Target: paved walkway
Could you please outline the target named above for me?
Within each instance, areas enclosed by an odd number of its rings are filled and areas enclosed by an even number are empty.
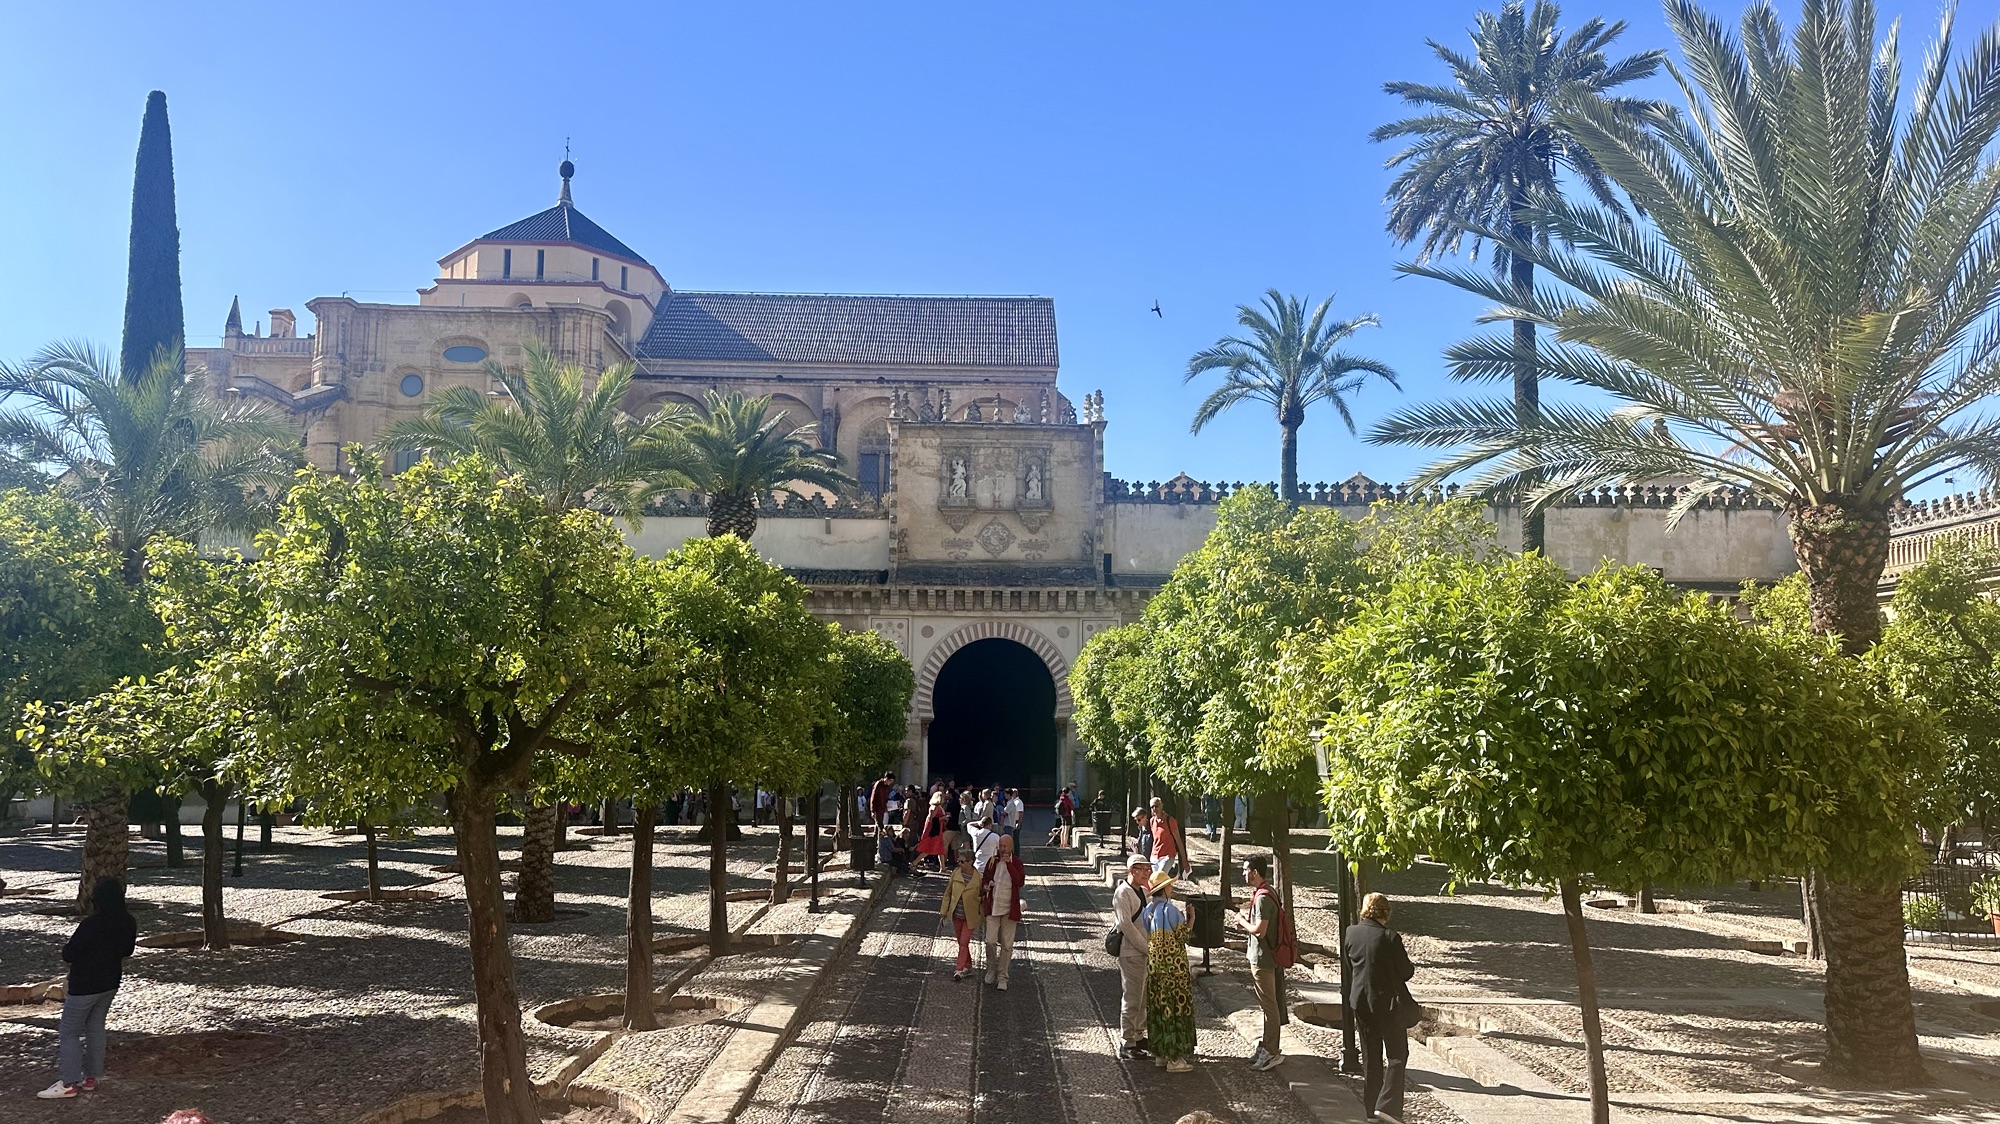
[[[1195,1108],[1244,1124],[1310,1124],[1313,1118],[1290,1089],[1287,1069],[1267,1076],[1247,1069],[1248,1047],[1230,1026],[1224,1010],[1204,994],[1200,1004],[1199,1064],[1192,1074],[1169,1074],[1149,1063],[1125,1064],[1115,1058],[1119,984],[1116,968],[1099,943],[1108,920],[1108,893],[1075,854],[1030,847],[1025,853],[1030,876],[1008,993],[984,987],[977,976],[953,982],[954,938],[936,911],[944,880],[934,877],[903,883],[880,907],[856,951],[821,989],[799,1038],[779,1058],[741,1119],[750,1124],[934,1124],[955,1119],[983,1124],[1169,1124]]]

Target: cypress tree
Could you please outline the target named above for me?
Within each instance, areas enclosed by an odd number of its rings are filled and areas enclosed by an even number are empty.
[[[185,330],[178,254],[179,250],[170,131],[164,92],[149,93],[137,154],[133,194],[128,266],[128,290],[124,314],[121,367],[125,379],[134,381],[147,369],[159,347],[177,351],[182,345]]]

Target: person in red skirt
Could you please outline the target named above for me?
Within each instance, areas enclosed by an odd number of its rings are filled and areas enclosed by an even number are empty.
[[[943,793],[937,792],[931,795],[928,810],[922,824],[917,847],[918,855],[932,860],[936,871],[944,873],[945,840],[944,836],[946,819]]]

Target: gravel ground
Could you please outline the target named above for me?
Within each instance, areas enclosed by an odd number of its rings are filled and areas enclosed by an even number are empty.
[[[1880,1116],[1880,1105],[1821,1086],[1812,1063],[1822,1054],[1822,965],[1800,957],[1749,952],[1743,939],[1802,939],[1795,882],[1752,889],[1742,884],[1661,897],[1664,913],[1644,916],[1632,910],[1589,910],[1589,932],[1603,1018],[1612,1093],[1649,1098],[1726,1094],[1824,1098],[1812,1116]],[[1581,1093],[1586,1071],[1573,963],[1560,903],[1535,892],[1485,885],[1450,886],[1443,868],[1424,864],[1407,871],[1376,875],[1370,886],[1395,900],[1395,921],[1419,970],[1411,988],[1421,1001],[1450,998],[1452,1015],[1483,1027],[1483,1040],[1557,1089]],[[2000,1119],[2000,1007],[1978,1008],[2000,993],[2000,951],[1912,948],[1910,956],[1922,1044],[1937,1074],[1958,1092],[1932,1097],[1929,1109],[1940,1119]],[[1293,839],[1301,939],[1331,945],[1336,930],[1333,869],[1322,835],[1300,830]],[[1196,836],[1196,857],[1213,859],[1218,849]],[[1338,979],[1331,962],[1318,971],[1322,980]]]
[[[320,895],[363,885],[366,861],[361,838],[316,830],[279,829],[272,852],[257,854],[253,834],[242,879],[226,879],[225,906],[232,921],[271,924],[305,939],[217,953],[145,949],[131,960],[107,1027],[112,1044],[141,1036],[214,1029],[276,1033],[289,1040],[283,1056],[251,1072],[223,1077],[116,1079],[116,1068],[99,1093],[71,1102],[39,1102],[30,1095],[53,1080],[55,1009],[0,1006],[0,1119],[23,1123],[122,1124],[155,1119],[178,1107],[200,1107],[223,1124],[344,1124],[408,1096],[477,1085],[476,1031],[465,942],[466,917],[460,880],[433,869],[452,860],[450,833],[434,829],[380,846],[384,883],[393,887],[427,886],[445,894],[434,902],[330,902]],[[630,839],[615,839],[558,855],[558,904],[583,915],[511,930],[518,985],[525,1006],[622,989],[624,903]],[[81,837],[13,836],[0,841],[0,875],[14,888],[50,887],[52,895],[0,898],[0,985],[61,979],[60,948],[75,922],[32,912],[73,892]],[[706,928],[706,846],[691,842],[692,828],[662,828],[656,845],[655,920],[660,937]],[[165,870],[161,843],[134,844],[131,894],[143,935],[199,928],[199,866]],[[746,841],[732,845],[731,888],[767,884],[776,831],[746,828]],[[595,1036],[529,1022],[530,1069],[540,1077]],[[730,905],[732,924],[742,925],[764,907],[755,901]],[[503,853],[519,848],[519,829],[502,831]],[[676,969],[664,955],[655,968],[662,982]]]

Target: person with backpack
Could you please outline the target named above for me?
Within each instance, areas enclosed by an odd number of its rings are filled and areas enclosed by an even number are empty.
[[[92,914],[82,921],[61,952],[69,967],[63,1005],[58,1027],[58,1081],[35,1095],[42,1099],[67,1099],[96,1089],[104,1071],[106,1017],[122,981],[122,963],[136,948],[137,924],[127,907],[124,883],[112,878],[100,878],[92,889]]]
[[[1352,968],[1345,1001],[1352,1010],[1364,1064],[1363,1106],[1369,1120],[1402,1121],[1405,1073],[1409,1049],[1407,1030],[1416,1023],[1421,1012],[1406,985],[1415,972],[1399,933],[1388,927],[1391,905],[1384,894],[1372,893],[1365,896],[1358,921],[1344,933],[1345,951]]]
[[[1285,1060],[1280,1047],[1280,1029],[1285,1019],[1282,996],[1283,969],[1279,962],[1280,935],[1285,930],[1282,910],[1269,878],[1270,857],[1256,854],[1245,861],[1243,867],[1244,882],[1252,892],[1242,912],[1232,917],[1235,926],[1247,935],[1246,954],[1263,1015],[1263,1029],[1260,1044],[1250,1060],[1251,1069],[1262,1071],[1276,1068]]]
[[[1065,848],[1072,846],[1076,810],[1077,806],[1071,786],[1065,786],[1061,791],[1057,803],[1056,809],[1060,834],[1060,845]]]

